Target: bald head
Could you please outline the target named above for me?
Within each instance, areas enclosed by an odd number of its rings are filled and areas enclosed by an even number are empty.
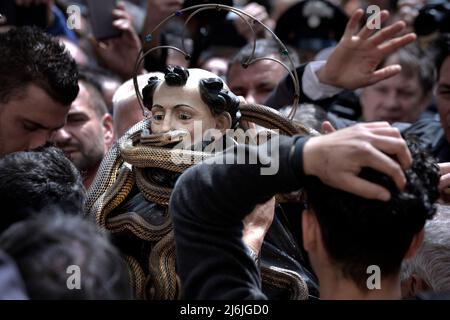
[[[133,80],[132,78],[121,85],[116,91],[113,97],[113,124],[116,135],[116,139],[120,138],[127,130],[140,121],[144,119],[143,113],[136,96]],[[163,74],[158,72],[137,76],[138,83],[140,91],[147,83],[149,77],[155,76],[163,78]]]

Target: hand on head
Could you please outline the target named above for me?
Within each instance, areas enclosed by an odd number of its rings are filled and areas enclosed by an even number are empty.
[[[404,188],[406,181],[403,171],[411,165],[412,160],[409,150],[398,129],[392,127],[386,122],[375,122],[371,123],[362,123],[324,135],[310,138],[304,145],[303,156],[303,162],[304,172],[308,175],[314,175],[318,177],[325,183],[333,187],[367,198],[388,201],[391,194],[385,188],[362,179],[358,175],[363,167],[369,167],[385,174],[392,178],[400,190]],[[331,132],[332,130],[329,125],[325,124]]]

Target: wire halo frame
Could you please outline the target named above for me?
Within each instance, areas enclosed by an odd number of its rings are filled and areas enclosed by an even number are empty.
[[[195,10],[188,17],[184,23],[181,42],[182,49],[176,47],[167,45],[154,47],[144,52],[144,48],[140,49],[134,68],[133,83],[138,101],[145,117],[149,114],[143,103],[143,99],[137,79],[139,66],[143,63],[145,57],[153,51],[164,49],[169,49],[177,51],[184,55],[186,60],[190,60],[191,56],[186,52],[185,43],[185,34],[186,26],[194,16],[200,12],[207,10],[215,10],[219,11],[223,10],[234,13],[238,16],[249,26],[252,31],[253,37],[253,44],[252,53],[242,65],[245,70],[249,65],[262,60],[269,60],[277,63],[287,70],[294,84],[294,97],[291,111],[288,116],[289,119],[293,119],[297,110],[300,97],[300,86],[298,76],[295,70],[295,66],[287,48],[269,27],[253,16],[240,9],[225,5],[219,4],[201,4],[185,8],[175,12],[168,16],[155,27],[150,34],[146,34],[144,42],[152,42],[152,34],[161,27],[168,21],[174,17],[179,17],[188,11]],[[253,25],[258,23],[273,36],[274,40],[279,44],[281,56],[287,57],[289,61],[290,67],[278,59],[269,57],[254,58],[256,46],[256,34]]]

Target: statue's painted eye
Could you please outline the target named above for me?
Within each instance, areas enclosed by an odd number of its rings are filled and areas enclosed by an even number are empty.
[[[192,118],[192,116],[190,114],[186,113],[180,113],[178,117],[180,118],[178,119],[184,120],[188,120]]]
[[[157,121],[161,121],[164,120],[164,114],[160,113],[154,113],[153,115],[153,119]]]

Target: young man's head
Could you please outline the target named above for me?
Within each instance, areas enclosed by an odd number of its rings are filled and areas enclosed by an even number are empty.
[[[84,176],[86,189],[89,187],[104,156],[111,146],[114,139],[112,120],[112,116],[108,113],[106,105],[99,91],[94,84],[86,79],[80,79],[79,83],[80,89],[78,96],[72,104],[69,110],[67,118],[67,123],[53,135],[51,139],[58,147],[62,149]]]
[[[44,144],[52,133],[64,125],[70,104],[78,94],[78,72],[75,62],[59,42],[35,28],[24,27],[22,28],[14,28],[5,33],[0,33],[0,157],[13,152],[32,149]]]
[[[14,259],[23,278],[28,295],[32,299],[65,299],[132,299],[132,292],[127,269],[119,253],[98,226],[88,220],[84,220],[80,215],[64,215],[57,212],[43,213],[32,219],[14,224],[0,236],[0,247]]]
[[[59,149],[52,147],[41,147],[32,151],[26,151],[9,154],[0,160],[0,203],[2,203],[0,219],[0,232],[7,228],[15,222],[26,219],[48,206],[57,205],[66,211],[82,212],[85,200],[85,191],[78,171]]]
[[[321,298],[400,298],[400,286],[399,271],[403,259],[414,254],[421,242],[425,221],[432,218],[436,210],[434,203],[438,198],[439,172],[432,158],[419,149],[416,143],[408,142],[413,160],[412,167],[406,171],[407,185],[403,191],[399,192],[394,182],[385,175],[368,168],[362,170],[360,176],[370,181],[378,183],[390,190],[392,197],[386,202],[366,199],[329,187],[314,177],[308,177],[305,186],[308,208],[303,212],[302,223],[304,247],[308,251],[312,266],[319,279]],[[380,269],[381,290],[370,290],[368,280],[372,273],[373,266]]]

